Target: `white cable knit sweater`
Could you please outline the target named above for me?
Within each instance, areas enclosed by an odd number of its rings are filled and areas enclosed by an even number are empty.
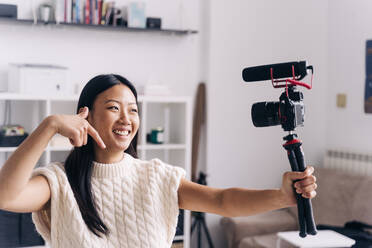
[[[125,153],[123,160],[114,164],[107,164],[93,163],[92,184],[92,189],[100,217],[109,229],[110,233],[102,238],[97,237],[87,227],[83,219],[61,163],[53,163],[45,167],[37,168],[32,175],[42,175],[46,177],[49,183],[51,191],[51,199],[48,209],[31,214],[37,230],[52,248],[95,247],[120,247],[127,248],[156,247],[161,248],[170,247],[175,234],[179,211],[177,192],[181,177],[185,177],[185,170],[179,167],[168,165],[157,159],[146,161],[136,159]]]

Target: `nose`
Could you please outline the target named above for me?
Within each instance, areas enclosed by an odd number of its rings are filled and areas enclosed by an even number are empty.
[[[131,124],[130,115],[124,110],[122,111],[121,112],[120,117],[120,121],[125,125],[129,125]]]

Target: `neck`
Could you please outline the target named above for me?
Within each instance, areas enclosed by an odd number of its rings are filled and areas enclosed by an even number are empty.
[[[94,149],[95,153],[95,157],[94,160],[99,163],[109,164],[116,163],[122,160],[124,155],[124,151],[113,151],[108,148],[104,149],[98,148],[100,147],[95,146]]]

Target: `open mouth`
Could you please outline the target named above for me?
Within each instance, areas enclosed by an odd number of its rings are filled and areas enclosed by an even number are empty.
[[[125,130],[113,130],[114,133],[121,136],[129,136],[130,132],[131,131]]]

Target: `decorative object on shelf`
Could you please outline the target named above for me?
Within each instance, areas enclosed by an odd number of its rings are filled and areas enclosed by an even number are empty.
[[[171,247],[172,248],[184,248],[184,242],[182,241],[174,241]]]
[[[158,127],[153,129],[152,129],[150,133],[147,136],[147,141],[150,143],[156,144],[160,144],[164,143],[164,129],[162,127]]]
[[[16,19],[17,17],[17,5],[7,4],[0,4],[0,17],[4,18],[12,18]]]
[[[45,24],[49,23],[53,21],[53,15],[54,9],[52,5],[48,4],[41,4],[39,8],[39,19],[45,23]]]
[[[69,95],[73,94],[73,87],[69,87],[69,72],[68,68],[60,66],[54,65],[32,64],[10,64],[9,70],[8,85],[8,91],[12,92],[28,94],[41,95],[45,94],[48,95]]]
[[[147,17],[146,20],[146,27],[150,29],[161,29],[161,18],[149,17]]]
[[[0,146],[3,147],[15,147],[19,145],[26,139],[28,135],[25,131],[23,127],[19,125],[5,125],[0,127]]]
[[[199,83],[197,90],[197,93],[195,101],[194,115],[193,119],[192,140],[192,181],[195,182],[198,180],[196,174],[197,176],[198,170],[198,163],[199,147],[201,132],[202,131],[201,127],[205,124],[206,110],[206,87],[205,83]]]
[[[196,174],[198,171],[198,159],[200,139],[201,127],[205,122],[206,110],[206,87],[205,83],[199,83],[197,90],[196,100],[195,104],[194,113],[193,125],[192,142],[192,181],[202,185],[207,185],[206,174],[199,170],[199,176],[197,179]],[[201,235],[204,230],[204,232],[206,237],[210,248],[214,247],[205,219],[205,213],[201,212],[192,212],[192,217],[193,221],[191,231],[191,235],[192,235],[196,227],[198,247],[201,247]]]
[[[126,11],[125,16],[127,17],[128,27],[137,28],[146,28],[146,20],[145,7],[145,3],[143,2],[130,2],[126,8],[125,7]]]

